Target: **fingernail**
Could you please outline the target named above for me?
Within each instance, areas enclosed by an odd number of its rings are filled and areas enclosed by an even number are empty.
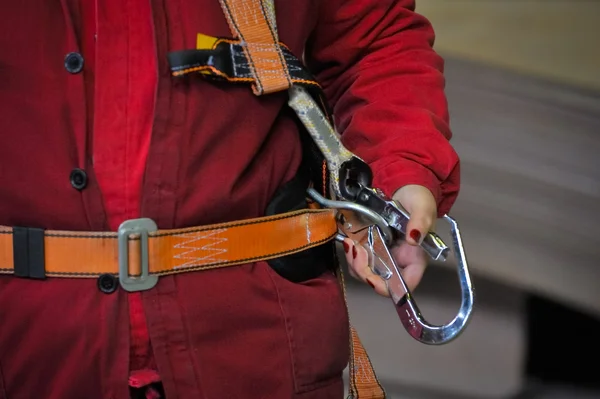
[[[343,244],[344,249],[347,254],[349,251],[349,247],[348,243],[344,241]]]
[[[355,259],[357,255],[357,251],[355,245],[352,249],[353,258]]]
[[[375,285],[367,278],[366,280],[369,285],[374,289],[375,289]]]
[[[414,241],[419,242],[420,242],[421,237],[421,233],[418,230],[414,229],[410,231],[410,236]]]

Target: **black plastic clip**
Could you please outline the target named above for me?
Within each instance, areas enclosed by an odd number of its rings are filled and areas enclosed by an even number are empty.
[[[19,277],[35,279],[46,279],[45,266],[44,229],[36,228],[13,227],[13,246],[14,274]]]

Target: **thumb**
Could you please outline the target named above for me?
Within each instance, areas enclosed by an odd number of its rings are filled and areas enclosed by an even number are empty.
[[[397,201],[406,209],[410,216],[410,219],[407,225],[406,241],[412,245],[419,245],[428,232],[433,231],[435,227],[435,223],[437,215],[437,205],[434,197],[430,190],[423,186],[417,185],[407,185],[398,190],[392,198]]]

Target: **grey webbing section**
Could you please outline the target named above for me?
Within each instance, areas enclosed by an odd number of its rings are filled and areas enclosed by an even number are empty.
[[[342,164],[347,161],[353,158],[358,158],[343,145],[337,132],[315,100],[308,92],[305,88],[297,85],[292,85],[288,91],[289,95],[288,105],[294,110],[327,161],[330,176],[331,188],[333,192],[338,198],[342,197],[339,184],[339,171]],[[263,3],[266,15],[273,29],[274,37],[278,37],[274,0],[264,0]]]
[[[302,86],[293,85],[288,91],[289,95],[288,105],[294,110],[305,127],[310,134],[327,161],[330,173],[330,179],[333,191],[338,198],[342,197],[339,186],[339,169],[342,164],[354,157],[358,158],[343,145],[339,135],[334,127],[310,94]],[[387,396],[383,387],[377,377],[371,362],[354,328],[350,325],[350,348],[351,352],[349,368],[349,394],[348,399],[386,399]],[[274,0],[264,0],[265,9],[274,31],[274,37],[278,37],[277,30]],[[340,274],[344,299],[346,294],[343,284],[343,276]]]

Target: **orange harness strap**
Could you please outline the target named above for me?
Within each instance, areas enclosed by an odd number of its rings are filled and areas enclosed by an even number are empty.
[[[254,79],[253,89],[256,95],[267,94],[288,89],[291,85],[291,79],[287,69],[285,58],[279,46],[276,37],[274,9],[270,2],[255,0],[238,0],[232,1],[220,0],[221,5],[228,20],[229,25],[234,35],[242,41],[244,51],[249,61],[249,66]]]
[[[266,94],[285,90],[291,87],[292,81],[287,63],[278,40],[274,3],[273,0],[219,0],[225,14],[234,37],[239,40],[249,61],[254,93],[258,95]],[[361,342],[355,329],[351,326],[351,338],[350,342],[351,356],[349,368],[349,399],[386,399],[386,394],[376,376],[371,362]],[[345,299],[346,294],[341,268],[337,267]]]
[[[150,231],[145,239],[138,233],[125,235],[128,270],[129,277],[140,277],[142,269],[142,246],[147,245],[149,276],[156,276],[219,268],[270,259],[302,251],[329,241],[335,237],[337,230],[334,211],[305,209],[284,214],[206,226],[178,229]],[[0,226],[0,274],[14,274],[18,276],[35,278],[56,277],[91,278],[106,274],[119,275],[119,234],[111,232],[82,232],[11,228]]]

